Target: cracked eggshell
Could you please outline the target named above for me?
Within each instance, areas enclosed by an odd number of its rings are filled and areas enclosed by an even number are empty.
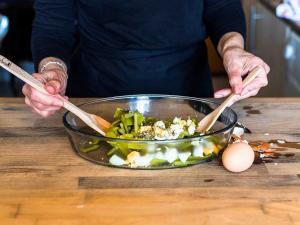
[[[244,134],[244,129],[240,127],[234,127],[233,134],[239,137],[243,136]]]

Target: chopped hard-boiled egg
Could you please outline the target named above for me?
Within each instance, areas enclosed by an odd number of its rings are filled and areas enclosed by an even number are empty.
[[[148,154],[142,155],[138,152],[137,151],[133,151],[127,155],[127,161],[126,159],[127,165],[128,163],[130,167],[145,167],[149,166],[152,159],[154,159],[155,155],[156,154]]]
[[[170,128],[169,129],[169,135],[173,137],[172,139],[174,139],[178,138],[179,135],[184,131],[183,126],[182,126],[179,124],[171,124]]]
[[[109,161],[112,165],[119,166],[126,164],[127,164],[125,160],[117,155],[116,154],[112,156],[109,160]]]
[[[179,152],[178,154],[178,158],[179,158],[181,162],[185,163],[190,156],[191,156],[191,152],[189,151],[185,152]]]
[[[159,127],[157,128],[165,129],[165,123],[162,121],[158,121],[154,123],[154,127]]]
[[[139,167],[145,167],[149,166],[152,160],[154,159],[155,155],[156,154],[146,154],[144,155],[140,155],[135,158],[135,165]]]
[[[203,157],[204,150],[203,145],[197,145],[199,146],[194,146],[193,151],[193,156],[198,157]]]
[[[189,135],[193,135],[195,133],[196,129],[195,125],[193,124],[192,124],[188,127],[188,131]]]
[[[178,152],[176,148],[167,148],[166,152],[165,150],[164,159],[166,160],[170,163],[173,163],[178,157]]]
[[[136,151],[133,151],[127,155],[127,159],[126,162],[132,167],[136,167],[136,159],[139,155],[140,157],[140,153]]]
[[[155,158],[163,160],[165,160],[164,154],[160,151],[155,154]]]

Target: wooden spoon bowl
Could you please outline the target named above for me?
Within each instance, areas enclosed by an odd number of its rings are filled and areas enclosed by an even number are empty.
[[[224,110],[232,103],[233,98],[234,98],[238,95],[234,93],[232,93],[223,103],[212,112],[205,116],[199,123],[197,128],[197,132],[202,133],[209,131],[211,128],[215,123]],[[261,71],[263,69],[261,66],[257,66],[243,81],[243,86],[245,86],[252,82],[257,76]]]

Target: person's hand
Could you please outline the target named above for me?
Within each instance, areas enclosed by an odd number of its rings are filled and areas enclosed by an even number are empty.
[[[32,75],[45,85],[45,89],[50,94],[44,94],[38,91],[27,84],[24,85],[22,91],[25,96],[25,102],[32,110],[32,111],[37,113],[43,117],[47,117],[54,114],[56,111],[60,110],[63,105],[63,101],[57,97],[52,96],[58,94],[64,96],[66,90],[67,82],[67,77],[64,71],[60,69],[53,69],[47,70],[42,73],[36,73]]]
[[[226,50],[223,55],[223,62],[225,69],[228,74],[229,79],[229,83],[232,89],[223,89],[218,91],[214,93],[215,98],[221,98],[226,97],[233,92],[239,95],[233,100],[234,102],[242,99],[257,95],[257,94],[261,88],[267,86],[268,84],[267,74],[269,73],[270,69],[268,65],[261,59],[246,51],[241,48],[237,47],[233,47]],[[263,68],[257,77],[248,85],[244,87],[242,83],[242,78],[252,71],[255,67],[260,65]]]

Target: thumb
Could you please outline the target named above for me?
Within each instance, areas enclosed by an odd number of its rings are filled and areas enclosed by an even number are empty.
[[[45,88],[48,92],[49,94],[54,95],[59,94],[61,88],[61,84],[59,80],[54,80],[56,79],[52,80],[51,80],[45,84]]]
[[[219,90],[214,93],[214,97],[217,98],[223,98],[229,96],[232,92],[232,90],[228,88],[220,90]]]
[[[229,82],[233,92],[237,94],[240,94],[243,88],[242,77],[242,72],[239,70],[233,70],[229,72]]]

